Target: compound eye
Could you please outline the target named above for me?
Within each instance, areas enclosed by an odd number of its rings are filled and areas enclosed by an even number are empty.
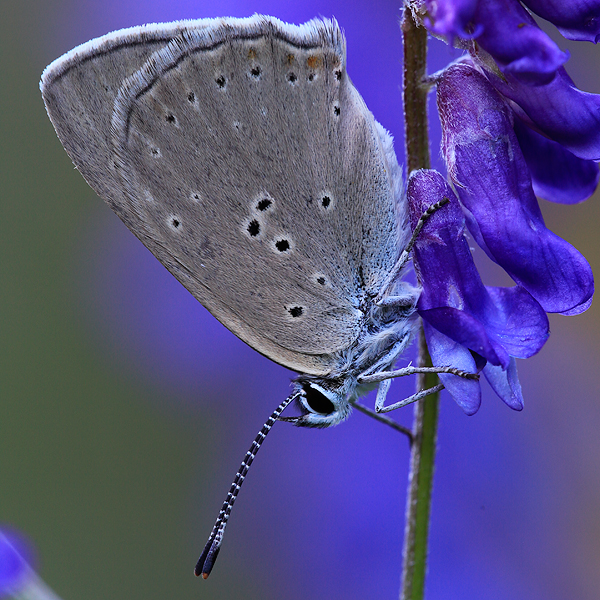
[[[307,408],[314,412],[319,414],[328,415],[336,411],[334,404],[321,392],[317,389],[309,385],[304,385],[303,387],[305,404],[306,404]]]

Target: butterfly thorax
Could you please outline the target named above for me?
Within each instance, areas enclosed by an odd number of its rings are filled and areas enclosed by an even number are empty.
[[[361,376],[370,375],[391,369],[412,339],[417,317],[415,307],[418,291],[405,282],[400,282],[401,294],[386,298],[383,302],[376,304],[372,298],[366,303],[364,320],[361,334],[356,342],[350,347],[336,354],[335,369],[326,376],[300,375],[294,383],[298,396],[297,405],[303,415],[288,419],[298,426],[311,427],[327,427],[337,424],[349,415],[354,401],[377,387],[378,383],[359,383]]]

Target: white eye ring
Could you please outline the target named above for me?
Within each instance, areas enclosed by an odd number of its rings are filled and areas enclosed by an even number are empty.
[[[335,413],[337,410],[334,394],[325,390],[319,386],[313,383],[308,383],[302,386],[302,393],[299,399],[301,404],[309,413],[323,417],[327,417]]]

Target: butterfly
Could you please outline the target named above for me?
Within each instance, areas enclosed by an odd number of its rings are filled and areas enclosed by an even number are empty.
[[[207,577],[217,556],[231,508],[250,465],[268,431],[278,418],[305,427],[329,427],[345,419],[360,396],[378,386],[376,406],[379,411],[391,410],[423,396],[427,390],[393,406],[383,406],[392,378],[420,371],[416,368],[392,369],[413,336],[417,320],[415,305],[420,291],[401,278],[413,242],[428,213],[411,233],[400,168],[389,133],[376,121],[347,75],[345,39],[335,20],[313,20],[297,27],[271,17],[256,15],[246,19],[226,18],[154,24],[118,31],[79,46],[48,66],[42,75],[41,89],[47,112],[66,151],[87,182],[153,254],[220,322],[262,355],[299,373],[291,393],[269,418],[245,457],[195,572]],[[295,401],[301,415],[282,418],[282,411]]]

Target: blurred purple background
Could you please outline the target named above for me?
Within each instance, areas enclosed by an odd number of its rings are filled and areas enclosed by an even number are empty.
[[[277,423],[255,463],[231,519],[219,560],[208,582],[193,579],[192,570],[241,459],[265,418],[287,394],[292,373],[261,357],[221,326],[181,287],[93,193],[74,170],[52,131],[36,87],[43,66],[76,45],[121,27],[187,18],[268,14],[298,24],[317,16],[336,17],[348,37],[348,73],[378,121],[395,135],[397,156],[402,163],[400,2],[271,2],[76,0],[39,2],[10,0],[0,42],[10,84],[3,83],[2,139],[6,170],[4,250],[8,285],[2,380],[6,395],[0,425],[0,519],[19,527],[37,542],[44,578],[64,599],[121,597],[282,598],[397,598],[409,449],[404,437],[358,413],[337,428],[323,431],[301,430]],[[427,599],[597,600],[600,583],[600,486],[599,315],[595,305],[584,316],[551,318],[552,338],[538,356],[519,364],[526,404],[522,414],[507,409],[485,386],[483,407],[469,418],[447,397],[442,396],[438,453],[433,500]],[[597,231],[599,195],[580,206],[542,205],[549,227],[583,251],[598,275],[600,259]],[[598,47],[559,41],[573,53],[566,68],[581,88],[599,93]],[[456,55],[444,43],[431,43],[430,71],[436,71]],[[390,397],[410,395],[415,382],[394,381]],[[437,119],[432,113],[432,154],[440,169]],[[481,261],[487,283],[498,283],[498,273]],[[406,426],[412,422],[411,408],[395,415]]]

